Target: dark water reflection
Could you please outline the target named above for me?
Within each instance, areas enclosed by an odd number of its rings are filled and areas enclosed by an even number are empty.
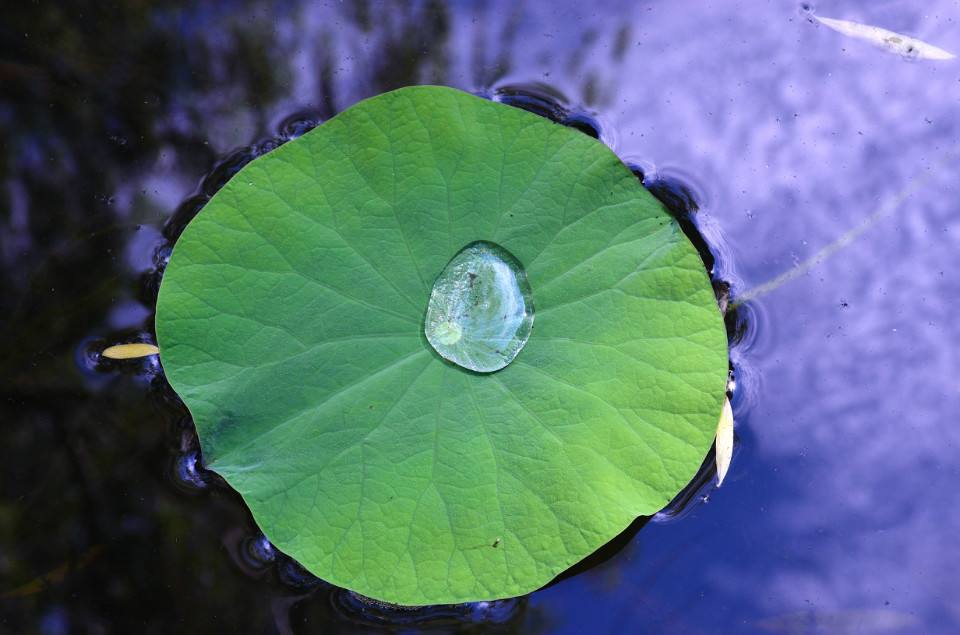
[[[417,630],[569,633],[638,631],[656,633],[952,633],[960,630],[960,552],[954,544],[960,521],[950,502],[958,474],[960,323],[954,317],[960,286],[950,270],[960,239],[955,162],[941,160],[959,141],[960,66],[953,62],[909,62],[816,25],[794,2],[511,2],[223,2],[150,8],[146,3],[23,5],[7,10],[0,26],[0,316],[6,336],[0,353],[0,632],[369,632]],[[293,135],[362,98],[399,86],[431,81],[510,99],[510,86],[539,84],[549,106],[563,94],[571,109],[544,113],[598,135],[653,183],[674,181],[691,189],[707,241],[722,246],[717,273],[741,293],[778,275],[850,230],[922,172],[930,178],[901,208],[823,264],[744,308],[753,327],[733,353],[743,372],[735,401],[740,445],[723,489],[698,488],[684,513],[645,523],[610,559],[521,600],[403,616],[323,585],[264,543],[237,497],[197,466],[195,440],[153,361],[106,362],[95,355],[104,342],[149,338],[157,279],[178,225],[167,223],[181,202],[199,207],[258,140]],[[950,1],[869,3],[842,0],[814,9],[823,15],[877,24],[960,52],[960,6]],[[535,101],[528,89],[512,96]]]

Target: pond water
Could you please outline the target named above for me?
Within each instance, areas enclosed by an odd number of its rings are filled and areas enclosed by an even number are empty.
[[[401,631],[563,633],[952,633],[960,631],[960,516],[950,503],[959,472],[960,324],[954,317],[960,288],[950,269],[960,242],[957,190],[960,70],[956,60],[909,59],[830,29],[814,16],[876,25],[960,52],[960,3],[947,0],[801,3],[772,0],[745,2],[370,2],[223,2],[149,9],[142,3],[18,5],[0,24],[0,319],[3,323],[0,490],[0,631],[25,633],[198,632],[328,633]],[[439,83],[523,103],[600,137],[673,201],[693,197],[698,225],[718,258],[717,276],[732,283],[733,297],[748,297],[734,350],[737,448],[723,488],[706,472],[671,513],[640,521],[601,556],[526,599],[412,611],[376,605],[315,580],[262,539],[239,498],[200,467],[191,423],[166,386],[156,359],[112,363],[97,356],[107,343],[150,339],[158,274],[182,225],[245,161],[367,96],[414,83]],[[762,286],[791,270],[800,274]]]

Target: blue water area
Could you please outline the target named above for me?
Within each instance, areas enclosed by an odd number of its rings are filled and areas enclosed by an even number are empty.
[[[960,54],[960,5],[949,0],[864,2],[631,2],[295,1],[145,4],[23,3],[5,9],[0,28],[0,352],[0,631],[18,633],[185,632],[329,633],[436,632],[749,634],[960,633],[960,517],[950,502],[960,466],[960,388],[959,277],[952,276],[960,235],[956,173],[960,170],[960,61],[933,56],[923,43]],[[99,355],[108,343],[151,340],[156,288],[176,237],[212,194],[249,160],[304,132],[361,99],[402,85],[447,84],[532,111],[606,142],[674,212],[701,249],[722,302],[747,300],[729,313],[737,442],[732,467],[718,489],[709,456],[699,477],[665,513],[638,521],[609,547],[543,590],[514,600],[411,610],[378,604],[317,580],[261,536],[239,497],[203,465],[192,423],[166,382],[157,359],[113,361]],[[918,40],[905,48],[882,34],[829,19],[877,26]]]

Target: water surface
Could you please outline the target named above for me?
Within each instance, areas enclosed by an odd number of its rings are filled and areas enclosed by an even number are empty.
[[[875,24],[960,53],[960,5],[951,1],[863,3],[843,0],[805,9],[795,2],[510,2],[229,2],[164,8],[24,5],[8,11],[0,28],[0,318],[4,326],[0,490],[0,628],[12,632],[347,632],[426,628],[447,632],[610,633],[947,633],[960,631],[960,552],[955,545],[960,519],[951,502],[958,472],[960,323],[955,317],[960,286],[951,269],[960,240],[957,188],[960,76],[957,62],[908,61],[812,22],[808,13]],[[718,273],[741,295],[815,255],[904,191],[919,175],[925,179],[890,213],[810,271],[750,302],[747,332],[732,353],[739,371],[734,401],[739,446],[723,488],[700,487],[683,513],[640,523],[611,558],[521,600],[413,613],[372,606],[314,580],[263,542],[239,498],[198,466],[190,421],[165,389],[157,362],[107,362],[95,356],[104,343],[150,337],[158,273],[184,220],[252,154],[272,148],[251,143],[294,136],[363,98],[412,83],[439,83],[492,95],[522,83],[570,107],[558,116],[599,137],[643,171],[646,180],[684,182],[700,207],[696,218],[718,255]]]

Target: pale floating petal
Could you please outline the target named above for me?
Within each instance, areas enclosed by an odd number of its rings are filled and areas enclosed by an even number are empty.
[[[820,23],[842,34],[868,42],[889,52],[913,59],[944,60],[954,59],[955,55],[943,49],[914,38],[882,28],[850,21],[813,16]]]
[[[716,462],[718,483],[718,487],[721,485],[728,471],[732,458],[734,439],[734,422],[732,408],[729,399],[725,399],[720,418],[718,424],[716,438]]]
[[[103,350],[102,356],[113,359],[129,359],[145,357],[159,353],[158,347],[152,344],[140,343],[131,343],[129,344],[113,345]]]

